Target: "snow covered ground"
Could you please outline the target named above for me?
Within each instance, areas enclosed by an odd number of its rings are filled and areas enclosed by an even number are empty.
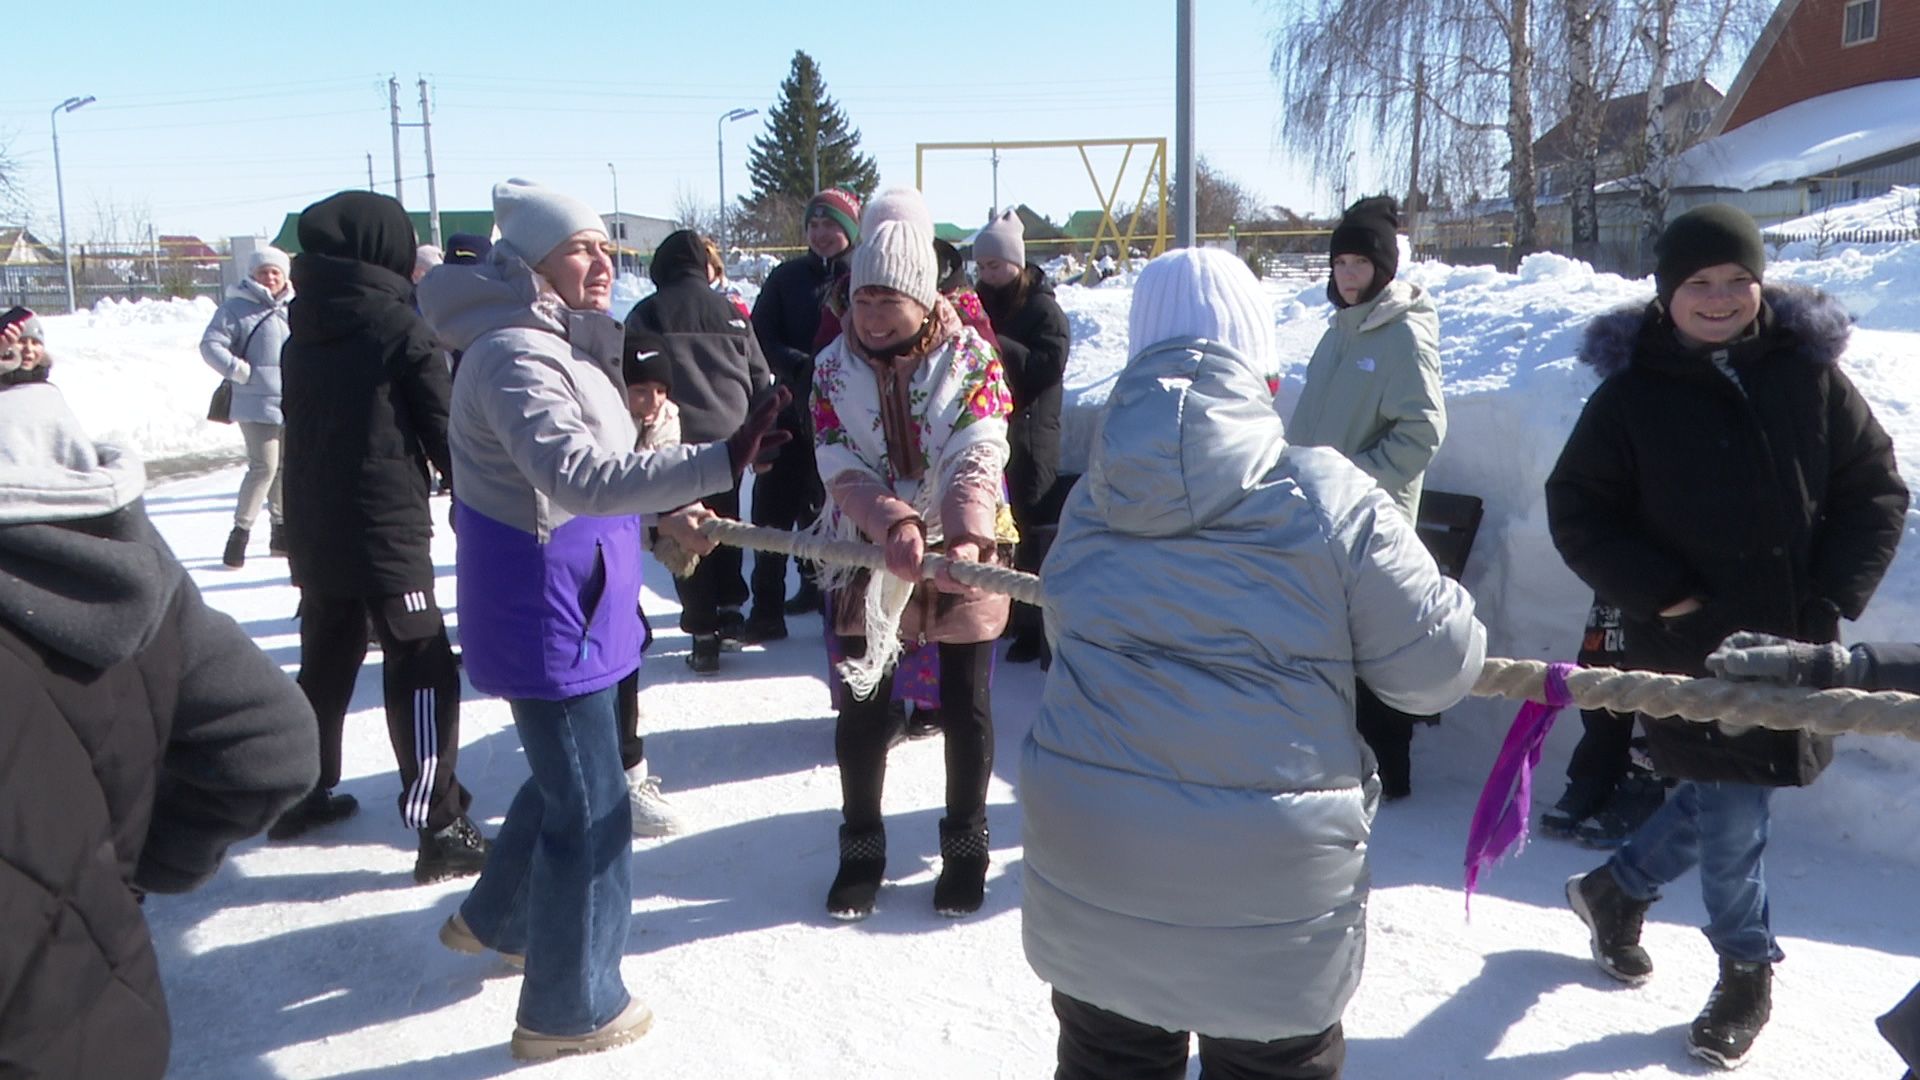
[[[1032,667],[1002,666],[995,689],[1002,763],[993,792],[995,867],[984,912],[956,924],[930,912],[941,772],[938,746],[914,743],[895,751],[889,794],[894,883],[867,924],[831,925],[820,906],[833,871],[838,792],[816,619],[794,620],[794,639],[731,657],[717,680],[685,675],[669,589],[645,599],[661,631],[645,694],[655,767],[696,827],[687,837],[635,844],[635,920],[626,975],[659,1015],[656,1031],[630,1050],[534,1070],[551,1076],[982,1077],[1046,1075],[1054,1030],[1044,991],[1021,960],[1018,923],[1019,833],[1012,767],[1041,683]],[[505,1073],[516,982],[503,968],[439,950],[432,933],[463,890],[411,885],[409,839],[387,808],[397,787],[379,713],[377,671],[367,671],[349,725],[347,789],[362,798],[362,816],[332,833],[295,845],[246,844],[206,891],[149,903],[176,1014],[176,1076],[480,1078]],[[1383,811],[1375,836],[1373,934],[1366,980],[1347,1016],[1353,1077],[1694,1076],[1681,1042],[1713,979],[1691,877],[1655,910],[1648,941],[1662,972],[1642,990],[1616,989],[1586,961],[1584,934],[1563,907],[1561,881],[1599,861],[1591,852],[1543,842],[1496,871],[1467,922],[1459,902],[1460,859],[1473,799],[1512,714],[1511,707],[1470,701],[1415,740],[1416,795]],[[1485,268],[1408,264],[1403,275],[1432,290],[1440,306],[1451,430],[1429,486],[1481,495],[1488,511],[1466,578],[1501,655],[1570,658],[1589,598],[1547,542],[1540,486],[1593,380],[1571,360],[1584,320],[1652,289],[1555,256],[1532,257],[1512,276]],[[1780,795],[1771,864],[1775,921],[1790,957],[1779,973],[1775,1016],[1745,1076],[1893,1077],[1899,1069],[1870,1026],[1920,975],[1911,898],[1920,882],[1919,746],[1890,739],[1850,739],[1817,786]],[[120,306],[47,321],[58,383],[96,434],[130,441],[154,458],[238,451],[238,433],[200,419],[214,381],[193,350],[211,307],[182,302]],[[1910,462],[1920,453],[1920,246],[1899,244],[1776,264],[1768,276],[1832,289],[1861,320],[1847,366]],[[231,470],[160,486],[149,501],[158,522],[216,603],[291,671],[297,660],[292,593],[280,562],[262,559],[233,574],[216,568],[238,475]],[[1127,275],[1096,286],[1060,289],[1075,335],[1066,426],[1068,467],[1083,463],[1095,412],[1126,356]],[[466,708],[461,769],[482,818],[495,823],[525,771],[504,705],[477,699]],[[1322,288],[1270,284],[1284,370],[1280,410],[1288,412],[1327,311]],[[1911,537],[1855,637],[1912,637],[1920,623],[1920,573]],[[1578,724],[1565,723],[1550,745],[1539,792],[1551,800]],[[442,599],[452,600],[450,537],[441,537]],[[622,281],[627,304],[647,287]]]

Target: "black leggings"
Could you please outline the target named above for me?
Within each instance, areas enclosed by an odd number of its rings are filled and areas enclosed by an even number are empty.
[[[977,831],[986,827],[986,791],[992,770],[994,751],[990,690],[993,642],[938,645],[940,666],[939,685],[946,768],[946,819],[942,826],[951,831]],[[870,699],[858,700],[846,691],[836,725],[835,751],[841,779],[844,821],[851,831],[862,832],[880,828],[887,749],[891,734],[889,708],[892,678],[888,675]],[[866,640],[862,637],[843,637],[840,642],[848,657],[865,656]]]
[[[1054,990],[1051,999],[1060,1024],[1055,1080],[1182,1080],[1187,1074],[1189,1035],[1152,1026],[1097,1007]],[[1209,1080],[1338,1080],[1346,1056],[1342,1026],[1338,1023],[1317,1035],[1263,1042],[1202,1036],[1198,1038],[1203,1077]]]

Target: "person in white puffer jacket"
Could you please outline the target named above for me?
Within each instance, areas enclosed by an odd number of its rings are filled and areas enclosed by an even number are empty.
[[[249,465],[240,485],[233,527],[223,554],[223,563],[230,568],[242,567],[252,525],[265,499],[270,518],[269,554],[285,556],[280,470],[282,431],[280,354],[288,336],[287,309],[295,294],[289,278],[290,259],[285,252],[271,246],[255,251],[249,258],[247,274],[219,307],[203,335],[200,348],[203,360],[221,377],[233,383],[230,419],[241,428]]]
[[[1055,989],[1061,1080],[1118,1076],[1147,1059],[1183,1076],[1190,1031],[1199,1034],[1203,1073],[1333,1079],[1345,1058],[1340,1018],[1359,981],[1364,950],[1369,830],[1382,792],[1375,761],[1354,725],[1357,677],[1398,709],[1438,712],[1466,695],[1485,661],[1485,634],[1466,591],[1441,575],[1407,517],[1367,475],[1332,449],[1289,446],[1264,376],[1274,367],[1271,305],[1244,264],[1219,250],[1182,249],[1153,260],[1137,280],[1130,319],[1132,359],[1115,383],[1088,470],[1065,504],[1058,536],[1040,574],[1054,660],[1022,759],[1018,789],[1024,816],[1023,942],[1032,969]]]

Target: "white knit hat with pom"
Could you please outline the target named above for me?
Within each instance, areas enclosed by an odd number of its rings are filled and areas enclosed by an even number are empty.
[[[937,288],[938,269],[931,231],[909,219],[884,220],[870,233],[862,226],[863,240],[852,256],[850,295],[868,286],[884,287],[905,294],[930,311],[937,305],[939,295]]]

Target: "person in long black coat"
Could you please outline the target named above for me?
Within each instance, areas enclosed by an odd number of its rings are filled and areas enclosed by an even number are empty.
[[[718,256],[709,250],[710,241],[692,229],[671,233],[658,247],[648,270],[657,290],[629,311],[624,328],[654,334],[664,341],[672,375],[671,399],[679,409],[683,442],[692,443],[722,440],[744,423],[757,396],[772,387],[773,379],[747,314],[712,287],[721,278]],[[688,577],[673,579],[682,607],[680,628],[693,638],[688,666],[698,674],[717,673],[722,637],[738,637],[744,619],[739,610],[749,597],[741,548],[723,546],[701,560]],[[732,490],[705,498],[704,506],[725,517],[739,519],[740,486],[737,481]]]
[[[402,820],[420,834],[415,878],[423,882],[479,872],[486,843],[466,813],[471,797],[456,778],[460,677],[434,591],[430,469],[452,475],[446,432],[451,377],[432,336],[410,302],[417,237],[399,202],[371,192],[348,191],[318,202],[301,213],[292,276],[298,296],[289,313],[290,336],[282,353],[285,511],[291,576],[301,591],[301,683],[314,707],[320,730],[321,778],[313,793],[271,831],[284,840],[354,812],[354,799],[331,790],[339,782],[342,729],[371,630],[381,641],[387,722],[402,782],[398,803]]]
[[[810,410],[814,355],[813,341],[820,325],[826,288],[846,269],[847,256],[859,236],[860,201],[848,192],[830,188],[813,196],[805,215],[808,250],[781,263],[768,276],[752,309],[752,326],[775,378],[793,394],[794,402],[782,415],[780,427],[794,435],[767,472],[755,476],[751,515],[755,525],[783,529],[810,528],[824,505],[825,494],[815,466]],[[784,615],[818,611],[821,600],[810,562],[800,561],[801,588],[789,602],[785,593],[787,556],[765,551],[755,553],[751,584],[753,603],[747,630],[754,637],[785,637]]]
[[[0,384],[0,702],[0,1010],[0,1074],[10,1078],[106,1077],[155,1080],[166,1072],[171,1035],[160,972],[139,899],[144,892],[183,893],[212,877],[229,845],[258,832],[311,787],[316,772],[313,721],[301,693],[230,618],[209,608],[144,511],[142,464],[123,449],[91,443],[54,386]]]
[[[1602,375],[1545,486],[1551,534],[1566,564],[1622,615],[1626,667],[1703,676],[1708,653],[1734,631],[1757,631],[1824,643],[1836,639],[1840,617],[1858,618],[1894,557],[1909,500],[1889,438],[1839,365],[1851,323],[1841,304],[1814,289],[1762,287],[1765,251],[1753,222],[1734,208],[1709,204],[1675,218],[1660,239],[1656,302],[1602,316],[1589,326],[1580,357]],[[1665,716],[1644,718],[1654,768],[1681,783],[1604,867],[1568,882],[1569,900],[1591,930],[1595,959],[1607,973],[1628,983],[1645,980],[1653,966],[1638,942],[1640,920],[1662,886],[1698,864],[1710,922],[1705,932],[1721,960],[1721,983],[1688,1035],[1692,1054],[1726,1066],[1739,1062],[1768,1018],[1772,964],[1783,956],[1771,931],[1763,863],[1773,789],[1811,783],[1831,759],[1831,739],[1802,731],[1730,729]]]
[[[1071,343],[1070,325],[1042,268],[1025,260],[1022,224],[1011,210],[977,234],[972,251],[980,274],[975,287],[998,341],[1015,412],[1008,423],[1010,452],[1007,473],[1010,507],[1022,538],[1015,552],[1015,568],[1036,572],[1050,547],[1065,492],[1055,493],[1060,468],[1063,380]],[[1040,610],[1018,603],[1013,612],[1014,638],[1005,656],[1011,663],[1047,659]]]

